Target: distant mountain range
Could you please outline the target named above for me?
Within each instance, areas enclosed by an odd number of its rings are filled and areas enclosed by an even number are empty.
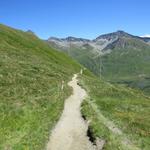
[[[149,93],[150,89],[150,37],[141,37],[129,34],[123,31],[118,31],[112,33],[101,35],[96,38],[92,40],[74,37],[60,38],[51,37],[47,41],[49,45],[60,51],[63,51],[67,53],[72,57],[96,74],[101,76],[105,79],[111,82],[116,83],[126,84],[133,87],[137,87]]]
[[[101,35],[95,39],[91,40],[82,38],[71,37],[71,36],[66,38],[62,38],[50,37],[48,40],[48,42],[56,48],[58,48],[67,49],[71,47],[69,46],[73,46],[79,48],[83,48],[84,50],[85,46],[90,46],[93,50],[97,50],[100,51],[104,49],[106,49],[107,46],[110,45],[115,42],[119,40],[119,39],[124,37],[129,38],[133,38],[138,39],[147,43],[150,44],[150,37],[141,37],[132,35],[127,33],[123,31],[118,31],[116,32],[115,32],[107,34]]]

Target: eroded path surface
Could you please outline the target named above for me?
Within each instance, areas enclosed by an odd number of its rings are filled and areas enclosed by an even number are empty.
[[[95,150],[94,146],[92,144],[86,134],[88,127],[87,123],[84,121],[81,115],[80,111],[80,107],[82,102],[87,95],[86,94],[85,90],[80,87],[77,83],[77,75],[75,74],[71,81],[67,84],[73,88],[73,93],[67,100],[66,98],[64,110],[60,119],[51,134],[50,139],[47,146],[47,150]]]

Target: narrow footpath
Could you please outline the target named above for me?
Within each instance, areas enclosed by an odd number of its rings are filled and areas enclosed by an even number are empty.
[[[62,115],[60,119],[56,125],[50,136],[49,142],[48,142],[47,146],[47,150],[95,150],[95,146],[90,142],[88,137],[87,135],[88,125],[84,120],[82,117],[80,110],[80,107],[82,102],[85,98],[87,95],[85,90],[80,87],[77,83],[77,74],[75,74],[71,81],[67,84],[73,88],[73,93],[67,100],[66,98],[64,109]]]

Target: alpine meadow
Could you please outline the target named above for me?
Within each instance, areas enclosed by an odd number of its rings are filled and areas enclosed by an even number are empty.
[[[16,0],[10,3],[10,0],[1,0],[0,19],[0,150],[150,150],[150,32],[149,28],[150,24],[150,2],[147,0],[127,0],[123,1],[117,0],[106,1],[92,0],[60,0],[30,0],[22,1]]]

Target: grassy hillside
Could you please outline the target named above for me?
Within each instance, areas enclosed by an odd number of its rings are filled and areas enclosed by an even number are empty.
[[[91,70],[95,73],[98,74],[99,72],[99,70],[97,69],[99,65],[95,60],[96,54],[97,56],[96,50],[95,52],[92,48],[91,50],[91,47],[87,45],[86,47],[85,45],[84,49],[82,48],[78,48],[73,46],[67,51],[68,55],[75,59],[76,60],[81,64],[90,70]]]
[[[80,65],[79,65],[63,53],[55,51],[34,35],[30,33],[28,33],[18,30],[13,29],[4,25],[0,25],[0,149],[2,150],[6,149],[21,150],[39,150],[44,149],[49,136],[49,132],[54,125],[58,119],[63,108],[63,104],[64,100],[67,96],[71,94],[71,90],[66,84],[71,78],[74,73],[79,71]],[[64,91],[61,90],[61,86],[62,80],[65,81],[65,86]]]
[[[97,137],[105,141],[104,150],[137,150],[135,149],[150,150],[150,118],[149,120],[150,112],[150,98],[145,97],[141,92],[122,86],[115,86],[100,80],[95,77],[87,71],[86,71],[82,77],[80,77],[81,82],[80,83],[88,92],[89,98],[85,100],[82,106],[82,111],[83,115],[86,119],[90,121],[90,128],[89,130],[94,140]]]

